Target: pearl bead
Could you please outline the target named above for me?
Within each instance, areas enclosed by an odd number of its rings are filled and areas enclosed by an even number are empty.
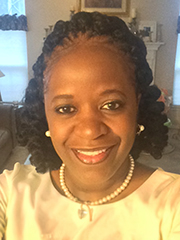
[[[118,196],[120,194],[118,193],[120,192],[116,191],[114,192],[115,196]]]
[[[110,194],[111,198],[114,198],[115,194],[114,196],[114,193],[112,193]]]
[[[125,187],[127,187],[127,183],[125,182],[124,181],[122,185]]]
[[[108,201],[112,199],[111,198],[109,195],[106,197]]]

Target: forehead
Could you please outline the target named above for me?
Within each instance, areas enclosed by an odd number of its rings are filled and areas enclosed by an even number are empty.
[[[81,68],[81,72],[84,66],[84,71],[89,69],[91,72],[95,69],[98,71],[102,71],[108,74],[108,75],[112,74],[112,75],[117,73],[117,69],[121,69],[121,73],[125,75],[130,78],[133,85],[135,84],[134,64],[132,64],[130,57],[126,54],[114,44],[105,37],[96,37],[88,39],[86,36],[82,35],[77,38],[73,39],[65,39],[63,46],[57,46],[54,50],[50,58],[46,62],[46,69],[44,75],[45,84],[47,84],[51,78],[54,73],[55,69],[59,71],[64,71],[64,68],[67,68],[69,72],[72,68]]]

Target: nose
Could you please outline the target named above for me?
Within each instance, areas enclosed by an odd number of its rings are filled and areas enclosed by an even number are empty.
[[[90,140],[94,140],[98,138],[107,134],[110,130],[107,124],[97,115],[86,116],[80,117],[79,121],[77,122],[75,127],[74,129],[74,133],[78,136],[82,138]]]

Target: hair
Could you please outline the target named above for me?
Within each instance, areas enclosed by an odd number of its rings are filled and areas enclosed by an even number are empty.
[[[132,148],[131,153],[136,160],[142,151],[149,153],[156,159],[161,158],[163,149],[167,144],[167,127],[163,125],[167,120],[166,116],[163,112],[164,108],[164,104],[157,101],[162,92],[154,85],[150,85],[153,79],[152,72],[147,62],[146,57],[147,53],[145,45],[142,40],[133,34],[122,20],[117,17],[104,15],[97,12],[90,13],[86,12],[79,12],[73,16],[70,21],[58,21],[55,25],[53,32],[46,38],[42,52],[33,67],[34,77],[29,81],[24,100],[24,106],[17,111],[18,140],[20,144],[26,146],[31,154],[30,160],[31,164],[35,166],[37,171],[43,173],[49,170],[54,170],[59,168],[63,163],[55,151],[50,138],[45,137],[45,133],[48,129],[48,126],[45,114],[44,101],[44,84],[43,82],[45,69],[48,68],[52,53],[59,46],[63,48],[68,47],[67,41],[72,43],[76,39],[77,42],[80,34],[85,36],[89,39],[100,37],[105,37],[108,43],[113,45],[122,52],[126,54],[134,66],[135,70],[136,92],[141,95],[137,123],[144,125],[145,129],[141,134],[136,136],[134,144]]]

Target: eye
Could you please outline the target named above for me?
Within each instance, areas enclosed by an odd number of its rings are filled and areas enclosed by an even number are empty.
[[[64,105],[66,106],[61,106],[56,108],[56,112],[62,114],[71,114],[77,111],[75,107],[70,105]]]
[[[123,103],[119,101],[110,101],[112,102],[108,102],[104,104],[101,108],[101,109],[106,110],[111,110],[112,111],[119,110],[121,106],[122,108],[123,104]]]

